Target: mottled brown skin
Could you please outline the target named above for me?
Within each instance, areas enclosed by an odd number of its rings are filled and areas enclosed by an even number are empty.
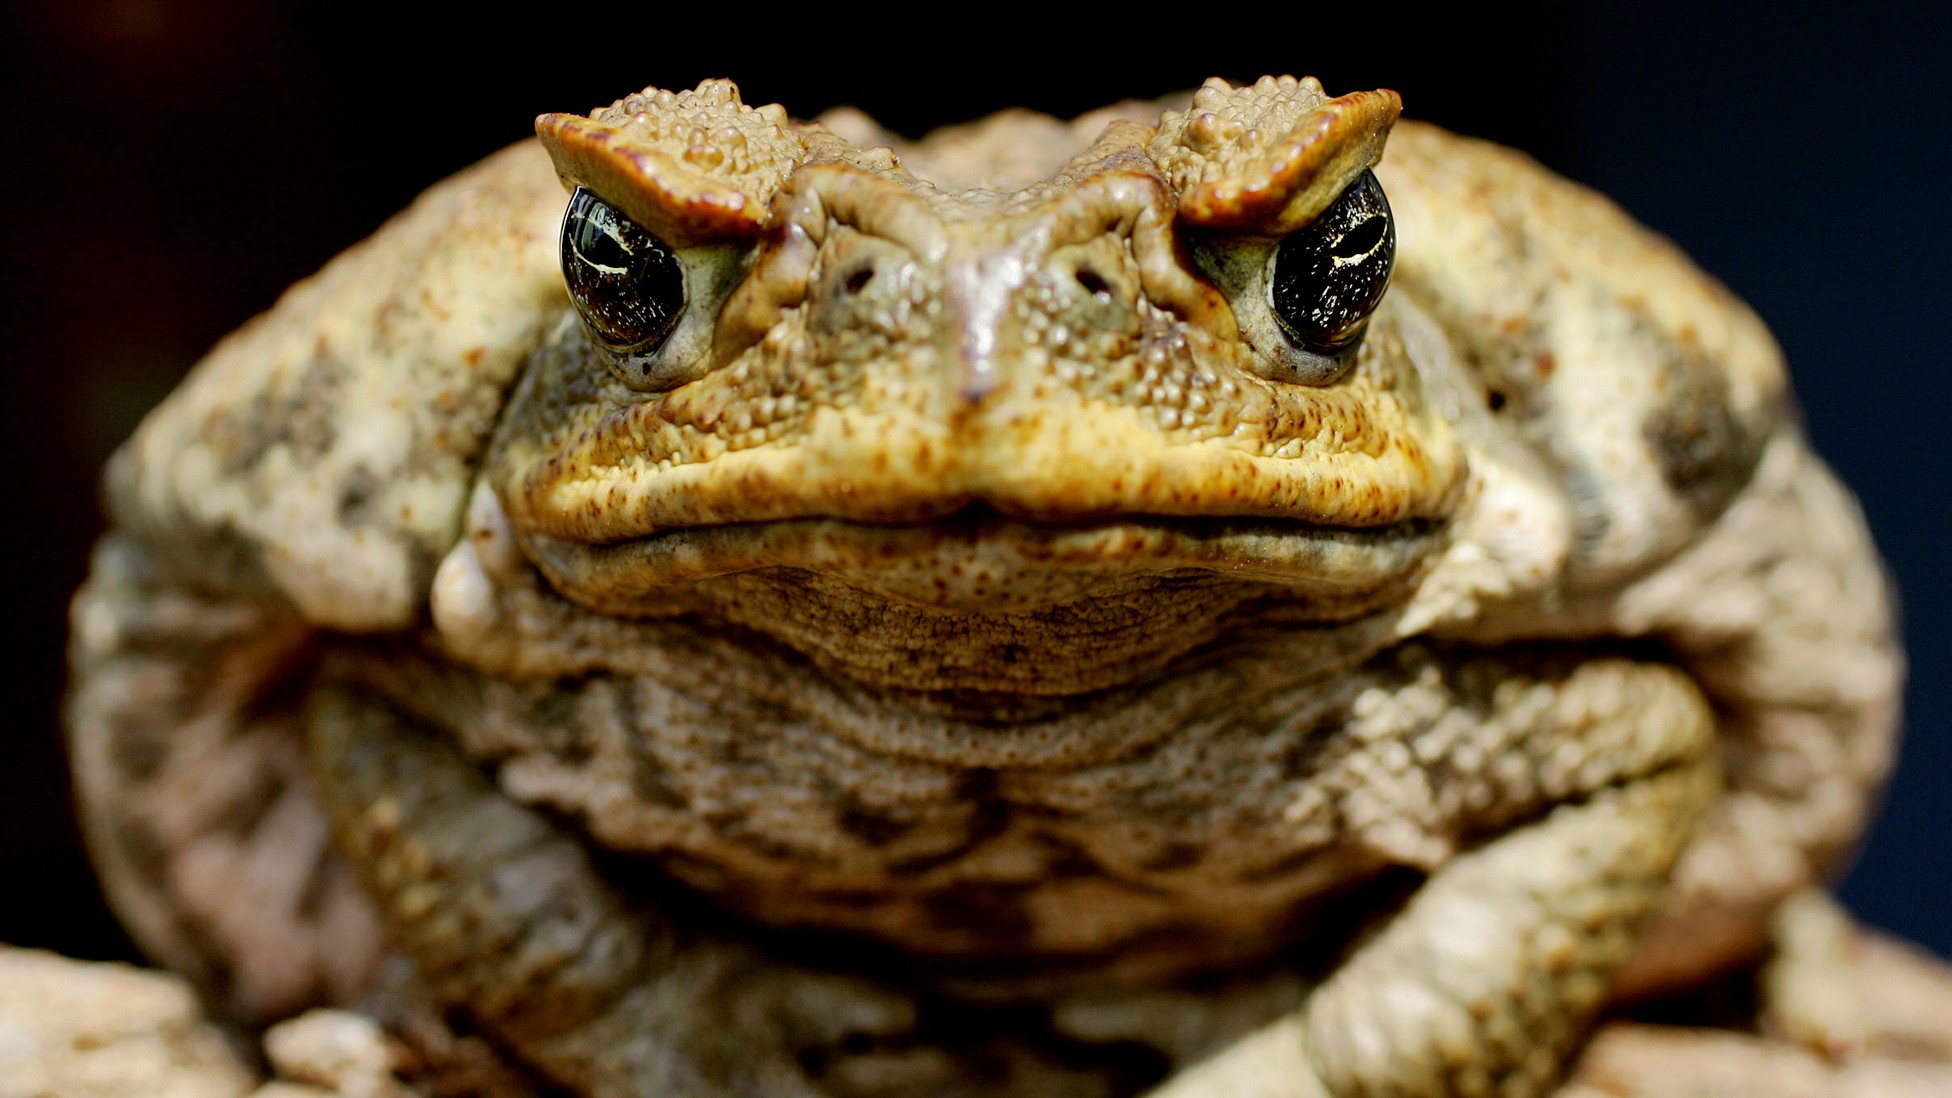
[[[1612,207],[1508,152],[1396,120],[1391,92],[1341,98],[1289,79],[1204,87],[1185,112],[1122,106],[1070,123],[1010,114],[907,145],[847,112],[814,126],[741,104],[729,84],[633,96],[592,117],[544,116],[543,145],[513,148],[450,181],[219,348],[119,454],[108,476],[114,528],[77,603],[71,726],[83,803],[106,885],[139,938],[239,1018],[268,1020],[320,1000],[364,1005],[418,1043],[433,1088],[620,1095],[1538,1095],[1553,1089],[1596,1017],[1622,997],[1681,988],[1762,951],[1770,912],[1833,869],[1888,762],[1898,673],[1881,570],[1853,504],[1802,443],[1773,344],[1747,309]],[[1373,164],[1396,214],[1396,275],[1347,374],[1310,377],[1285,346],[1265,289],[1269,256]],[[566,306],[554,241],[566,184],[587,186],[676,249],[688,301],[663,345],[620,366]]]

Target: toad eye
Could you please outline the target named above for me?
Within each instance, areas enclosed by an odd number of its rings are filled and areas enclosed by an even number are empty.
[[[1269,282],[1270,304],[1284,334],[1296,348],[1340,362],[1352,356],[1390,280],[1395,248],[1393,221],[1383,190],[1371,171],[1367,171],[1314,221],[1284,238],[1274,254]]]
[[[572,194],[562,227],[561,258],[565,280],[577,310],[596,339],[613,351],[651,351],[670,334],[685,303],[684,277],[678,261],[665,243],[588,190],[580,187]]]

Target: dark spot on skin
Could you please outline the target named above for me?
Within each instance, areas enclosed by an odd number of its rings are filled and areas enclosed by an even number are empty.
[[[292,720],[303,711],[315,681],[320,651],[312,636],[297,627],[277,639],[281,649],[274,660],[263,666],[261,682],[239,711],[240,718],[234,730],[235,735],[259,735],[262,727],[272,722]],[[190,696],[198,698],[209,696],[201,690]]]
[[[1723,387],[1689,376],[1692,382],[1657,409],[1643,425],[1643,438],[1656,459],[1665,483],[1703,517],[1719,514],[1747,480],[1760,450],[1759,441],[1747,437],[1728,409]]]
[[[750,854],[784,865],[815,867],[828,865],[833,861],[830,857],[811,850],[802,842],[790,841],[800,837],[796,834],[789,839],[776,834],[764,821],[755,821],[750,811],[742,807],[733,807],[718,811],[693,810],[697,817],[718,831],[724,838]]]
[[[118,723],[109,739],[110,757],[119,774],[133,784],[146,783],[158,773],[170,753],[166,741],[172,731],[170,724],[145,721],[124,721]]]
[[[952,796],[955,801],[968,801],[980,804],[995,803],[996,775],[994,771],[986,769],[969,769],[959,776]]]
[[[1104,878],[1109,876],[1105,868],[1082,847],[1072,842],[1047,833],[1038,833],[1035,839],[1046,855],[1045,880],[1072,878]]]
[[[1001,834],[1009,824],[1010,810],[995,793],[995,772],[976,768],[961,775],[951,799],[954,803],[971,805],[963,840],[949,849],[889,863],[889,874],[897,877],[916,876],[965,857],[981,845]]]
[[[1690,331],[1678,337],[1663,330],[1634,300],[1622,301],[1640,336],[1659,349],[1659,373],[1653,380],[1661,401],[1642,425],[1642,439],[1654,457],[1665,483],[1704,519],[1719,514],[1748,479],[1761,450],[1761,439],[1747,434],[1731,412],[1727,391],[1714,364],[1708,361]]]
[[[1568,467],[1562,471],[1562,483],[1573,505],[1571,511],[1575,519],[1576,556],[1589,559],[1593,552],[1605,539],[1611,528],[1612,516],[1606,505],[1606,495],[1600,484],[1591,473],[1580,467]]]
[[[200,919],[181,917],[176,922],[179,941],[188,946],[199,962],[191,974],[204,1002],[235,1006],[230,1002],[236,981],[235,968],[221,939]],[[220,1007],[219,1014],[234,1014],[238,1012]]]
[[[967,839],[948,849],[888,862],[887,870],[890,876],[896,878],[920,876],[940,867],[967,857],[980,844],[980,840]]]
[[[227,520],[197,530],[194,537],[178,530],[165,538],[150,537],[144,551],[151,554],[160,572],[192,576],[223,576],[227,589],[239,595],[265,595],[279,592],[264,564],[264,545],[259,539],[238,529],[234,523]],[[181,639],[170,639],[156,649],[159,653],[175,657],[181,653]]]
[[[912,831],[912,822],[897,819],[872,811],[857,803],[848,803],[839,813],[838,822],[842,829],[872,848],[884,847]]]
[[[576,690],[576,684],[562,684],[561,690],[544,690],[535,694],[529,703],[529,727],[551,733],[574,726],[578,721],[576,706],[582,699],[582,690]]]
[[[379,478],[366,466],[362,464],[350,469],[341,483],[336,508],[338,519],[343,526],[354,527],[373,525],[379,517],[375,513],[375,499],[383,486]]]
[[[313,860],[314,864],[310,872],[306,875],[298,897],[295,910],[301,922],[315,923],[322,912],[324,902],[330,893],[328,886],[333,880],[332,866],[337,857],[329,846],[320,848]]]
[[[1486,403],[1489,410],[1494,413],[1500,412],[1507,406],[1508,396],[1502,391],[1494,388],[1487,391],[1486,398]]]
[[[982,935],[986,940],[1004,948],[1030,938],[1033,926],[1023,903],[1023,895],[1034,885],[961,882],[923,897],[921,901],[933,923],[944,930],[974,932]]]
[[[244,474],[259,465],[270,451],[284,445],[299,466],[315,462],[331,451],[336,443],[340,409],[339,390],[352,370],[335,356],[329,344],[321,337],[310,360],[294,370],[292,381],[282,389],[267,389],[248,402],[214,420],[207,440],[224,456],[223,470],[230,475]]]
[[[635,759],[632,769],[632,788],[643,801],[661,807],[684,811],[689,807],[690,801],[683,791],[668,780],[665,770],[654,759],[640,756]]]
[[[636,680],[612,680],[611,685],[611,716],[630,742],[630,754],[637,757],[644,753],[642,741],[648,732],[644,726],[644,712],[636,694]],[[565,745],[573,756],[561,756],[570,762],[583,762],[590,757],[590,744],[584,741],[589,737],[578,737],[578,742]]]
[[[1167,872],[1190,868],[1204,860],[1207,850],[1204,846],[1186,843],[1169,843],[1141,864],[1141,868],[1153,872]]]
[[[1427,883],[1428,875],[1415,868],[1377,863],[1372,860],[1350,860],[1340,886],[1298,907],[1282,936],[1297,945],[1280,959],[1306,978],[1321,980],[1337,969],[1351,949],[1369,940],[1377,928],[1388,924]]]
[[[690,888],[713,893],[727,893],[738,887],[725,868],[717,863],[681,850],[664,852],[659,859],[664,871]],[[613,872],[610,877],[614,884],[619,876]]]
[[[524,727],[539,734],[543,744],[551,756],[572,765],[585,763],[590,757],[584,717],[579,706],[584,693],[572,689],[538,692],[528,707]],[[618,688],[618,716],[621,721],[635,709],[624,701],[625,689]],[[624,723],[624,728],[635,728],[634,724]]]
[[[109,833],[114,844],[120,849],[141,882],[150,889],[161,891],[168,885],[170,858],[166,847],[146,822],[126,813],[111,814]]]
[[[288,787],[288,777],[282,774],[267,780],[247,783],[232,799],[215,810],[208,818],[208,830],[224,832],[242,839],[253,836],[264,819],[282,798]]]

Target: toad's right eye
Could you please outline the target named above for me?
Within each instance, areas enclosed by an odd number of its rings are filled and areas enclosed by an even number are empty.
[[[651,352],[670,334],[685,303],[685,281],[678,261],[666,244],[590,191],[579,187],[572,196],[563,222],[561,242],[562,269],[574,304],[592,335],[609,350],[625,352]]]
[[[1372,172],[1365,170],[1317,220],[1284,238],[1274,257],[1269,283],[1271,308],[1293,347],[1346,368],[1387,288],[1396,251],[1392,215],[1382,188]]]

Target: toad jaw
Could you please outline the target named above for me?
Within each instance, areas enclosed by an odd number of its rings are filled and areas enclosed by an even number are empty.
[[[1368,298],[1353,338],[1304,365],[1276,324],[1268,283],[1285,236],[1365,189],[1395,97],[1357,97],[1300,123],[1282,161],[1221,165],[1240,186],[1205,193],[1197,154],[1155,149],[1165,131],[1118,121],[1048,178],[1010,190],[942,190],[909,174],[886,149],[857,149],[815,127],[792,127],[703,88],[697,96],[619,107],[592,120],[550,116],[538,126],[566,181],[628,224],[613,249],[580,222],[591,252],[564,253],[578,309],[532,357],[488,456],[486,486],[513,542],[556,594],[599,618],[695,618],[706,633],[727,623],[768,637],[829,671],[882,690],[1060,696],[1130,684],[1196,648],[1242,636],[1264,618],[1368,632],[1399,606],[1442,544],[1469,480],[1462,441],[1424,388],[1449,359],[1421,351],[1435,326],[1408,301]],[[625,279],[642,253],[660,281]]]
[[[801,168],[774,206],[787,224],[764,243],[718,316],[714,346],[723,363],[663,393],[612,391],[576,401],[604,371],[579,329],[569,326],[538,355],[496,457],[495,482],[530,551],[564,595],[599,608],[652,596],[653,589],[756,568],[797,567],[831,572],[930,605],[995,598],[995,589],[942,581],[961,570],[1076,574],[1055,589],[1083,593],[1087,574],[1202,570],[1338,592],[1392,583],[1418,564],[1459,493],[1465,465],[1447,424],[1423,407],[1420,382],[1386,303],[1350,374],[1332,386],[1309,387],[1262,377],[1221,292],[1186,266],[1163,183],[1129,158],[1108,168],[1102,155],[1087,177],[1013,195],[943,195],[846,167]],[[777,318],[751,335],[753,314]]]

